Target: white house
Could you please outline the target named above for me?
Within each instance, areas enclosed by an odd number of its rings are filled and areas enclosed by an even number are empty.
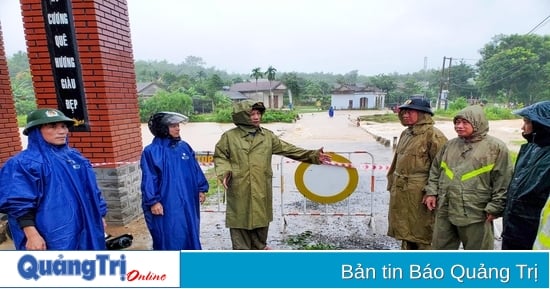
[[[337,86],[332,92],[331,99],[331,106],[338,110],[354,110],[377,109],[383,109],[385,105],[385,99],[386,93],[379,89],[374,87],[363,87],[355,85],[344,85],[346,84]]]

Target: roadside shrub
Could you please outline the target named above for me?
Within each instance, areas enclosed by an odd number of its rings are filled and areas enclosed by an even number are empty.
[[[519,118],[517,115],[513,114],[511,110],[507,108],[503,108],[495,106],[484,106],[484,111],[488,120],[497,120],[514,119]]]
[[[295,122],[298,117],[297,113],[293,111],[273,110],[267,110],[265,114],[263,115],[262,120],[263,123],[282,122],[286,123],[290,123]]]
[[[484,110],[487,120],[498,120],[515,119],[519,118],[518,116],[513,114],[511,109],[496,106],[492,105],[484,105]],[[446,118],[453,119],[456,114],[462,109],[450,109],[446,110],[440,109],[435,111],[435,117],[441,117]]]
[[[458,98],[449,105],[449,109],[455,111],[459,111],[463,109],[468,106],[468,101],[463,97],[459,97],[461,98]]]

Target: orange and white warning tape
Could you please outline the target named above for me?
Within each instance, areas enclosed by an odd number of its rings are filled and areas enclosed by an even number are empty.
[[[285,215],[296,216],[306,215],[317,216],[372,216],[372,214],[366,213],[349,213],[337,212],[333,213],[315,212],[291,212],[289,213],[285,213]]]
[[[373,164],[363,163],[358,166],[355,166],[351,163],[344,163],[331,161],[331,162],[322,163],[325,165],[335,166],[347,168],[353,168],[362,169],[369,170],[367,169],[380,170],[388,170],[391,165]],[[134,164],[139,163],[136,161],[131,162],[110,162],[92,163],[92,167],[115,166]],[[199,166],[214,166],[214,162],[199,162]],[[284,163],[299,163],[299,161],[289,160]]]
[[[344,163],[332,161],[328,162],[324,162],[323,165],[337,166],[340,167],[350,168],[354,168],[354,166],[350,163]]]
[[[349,168],[365,169],[366,170],[370,169],[377,170],[388,170],[390,167],[390,165],[378,164],[362,163],[357,166],[355,166],[351,163],[349,163],[329,162],[331,163],[324,163],[328,165],[339,166]],[[299,163],[299,161],[291,160],[287,160],[283,163]]]
[[[134,162],[106,162],[96,163],[92,163],[92,167],[109,166],[117,166],[121,165],[134,164],[139,163],[136,161],[132,161]]]
[[[92,163],[92,167],[113,166],[118,166],[122,165],[135,164],[139,162],[135,161],[133,162],[106,162],[96,163]],[[207,163],[203,162],[198,164],[201,166],[213,166],[214,164],[213,162],[209,162]]]
[[[367,170],[369,169],[378,170],[389,170],[390,166],[390,165],[372,164],[360,164],[359,168]]]

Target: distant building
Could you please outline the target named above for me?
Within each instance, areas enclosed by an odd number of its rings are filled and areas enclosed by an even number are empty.
[[[205,99],[193,98],[192,100],[193,110],[195,114],[208,113],[212,113],[213,111],[213,104],[212,100]]]
[[[245,96],[246,99],[250,99],[254,101],[263,102],[266,108],[277,109],[283,108],[283,97],[287,90],[287,88],[282,82],[278,81],[268,81],[263,79],[257,81],[257,84],[255,80],[250,82],[235,83],[229,88],[229,92],[237,92]]]
[[[153,82],[141,82],[137,83],[137,93],[138,97],[144,98],[148,98],[153,96],[154,95],[160,90],[162,89],[160,86]]]
[[[331,106],[339,110],[355,110],[378,109],[383,109],[385,105],[385,99],[386,93],[379,89],[374,87],[368,87],[356,85],[345,85],[339,85],[332,91],[331,100]]]
[[[243,100],[248,99],[245,95],[237,91],[224,90],[220,92],[227,96],[230,100],[235,101],[239,101]],[[229,88],[230,87],[226,88],[229,89]]]

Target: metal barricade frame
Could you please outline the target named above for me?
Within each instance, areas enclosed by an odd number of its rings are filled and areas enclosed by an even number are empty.
[[[296,192],[302,196],[301,207],[298,212],[289,212],[285,207],[285,194],[289,194],[285,190],[285,174],[290,173],[285,170],[285,164],[292,163],[301,163],[281,156],[280,165],[280,212],[282,220],[281,228],[281,232],[286,231],[287,221],[286,216],[344,216],[369,217],[369,227],[375,229],[375,216],[373,203],[374,199],[375,185],[375,174],[374,176],[375,162],[374,155],[366,151],[353,151],[351,152],[334,152],[334,153],[347,156],[347,159],[351,161],[351,166],[361,172],[359,182],[370,182],[367,188],[368,192],[363,192],[369,194],[364,201],[369,210],[368,212],[354,212],[352,209],[352,195],[358,194],[358,190],[362,190],[364,186],[356,188],[354,192],[345,199],[339,202],[331,204],[322,204],[311,200],[307,198],[294,187]],[[329,207],[337,203],[344,203],[345,211],[330,211]],[[324,211],[308,209],[308,202],[315,206],[324,206]],[[354,156],[360,156],[364,158],[354,163]],[[361,204],[353,204],[354,207]],[[338,204],[341,208],[342,204]]]

